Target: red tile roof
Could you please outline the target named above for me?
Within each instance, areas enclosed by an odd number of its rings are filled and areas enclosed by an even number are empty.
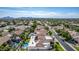
[[[35,30],[36,36],[37,34],[37,40],[40,42],[36,44],[36,47],[44,47],[43,43],[45,40],[45,36],[47,32],[44,28],[44,27],[39,26],[39,29],[38,26]]]

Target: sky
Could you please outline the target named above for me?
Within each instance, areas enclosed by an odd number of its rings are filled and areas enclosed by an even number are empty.
[[[4,17],[8,16],[17,18],[18,17],[30,17],[43,18],[79,18],[79,7],[0,7],[0,18],[3,17]]]

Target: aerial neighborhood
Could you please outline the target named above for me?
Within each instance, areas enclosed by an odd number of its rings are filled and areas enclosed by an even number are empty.
[[[28,18],[30,19],[29,21],[26,17],[26,20],[15,20],[17,19],[9,20],[4,20],[0,19],[0,51],[75,51],[79,50],[79,34],[78,30],[79,32],[78,23],[77,25],[73,23],[71,23],[75,21],[70,22],[72,21],[70,19],[68,20],[66,19],[62,20],[58,19],[57,22],[54,18],[53,20],[49,18],[44,21],[42,21],[46,18],[43,19],[42,17],[41,19],[39,18],[35,19],[37,18]],[[69,24],[71,25],[68,25]]]
[[[0,8],[0,12],[2,13],[0,16],[0,51],[79,51],[79,17],[75,15],[75,14],[79,12],[79,8],[72,8],[72,12],[75,12],[70,14],[69,13],[71,10],[71,8],[53,8],[55,7],[48,8],[44,8],[46,7],[42,8],[41,7],[39,8]],[[62,11],[63,10],[65,11]],[[2,11],[4,12],[1,12]]]

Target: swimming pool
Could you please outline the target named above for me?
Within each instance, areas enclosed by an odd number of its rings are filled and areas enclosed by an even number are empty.
[[[22,47],[24,49],[28,48],[28,43],[24,43]]]

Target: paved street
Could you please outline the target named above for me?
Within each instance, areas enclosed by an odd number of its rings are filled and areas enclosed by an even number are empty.
[[[66,45],[65,41],[62,41],[59,36],[55,34],[55,36],[57,39],[61,44],[67,51],[76,51],[74,49],[67,44]]]
[[[76,51],[71,47],[64,41],[62,41],[62,39],[57,35],[54,29],[53,30],[55,33],[54,35],[56,38],[64,48],[68,51]],[[49,29],[50,31],[51,29],[50,25],[49,27],[48,25]]]

